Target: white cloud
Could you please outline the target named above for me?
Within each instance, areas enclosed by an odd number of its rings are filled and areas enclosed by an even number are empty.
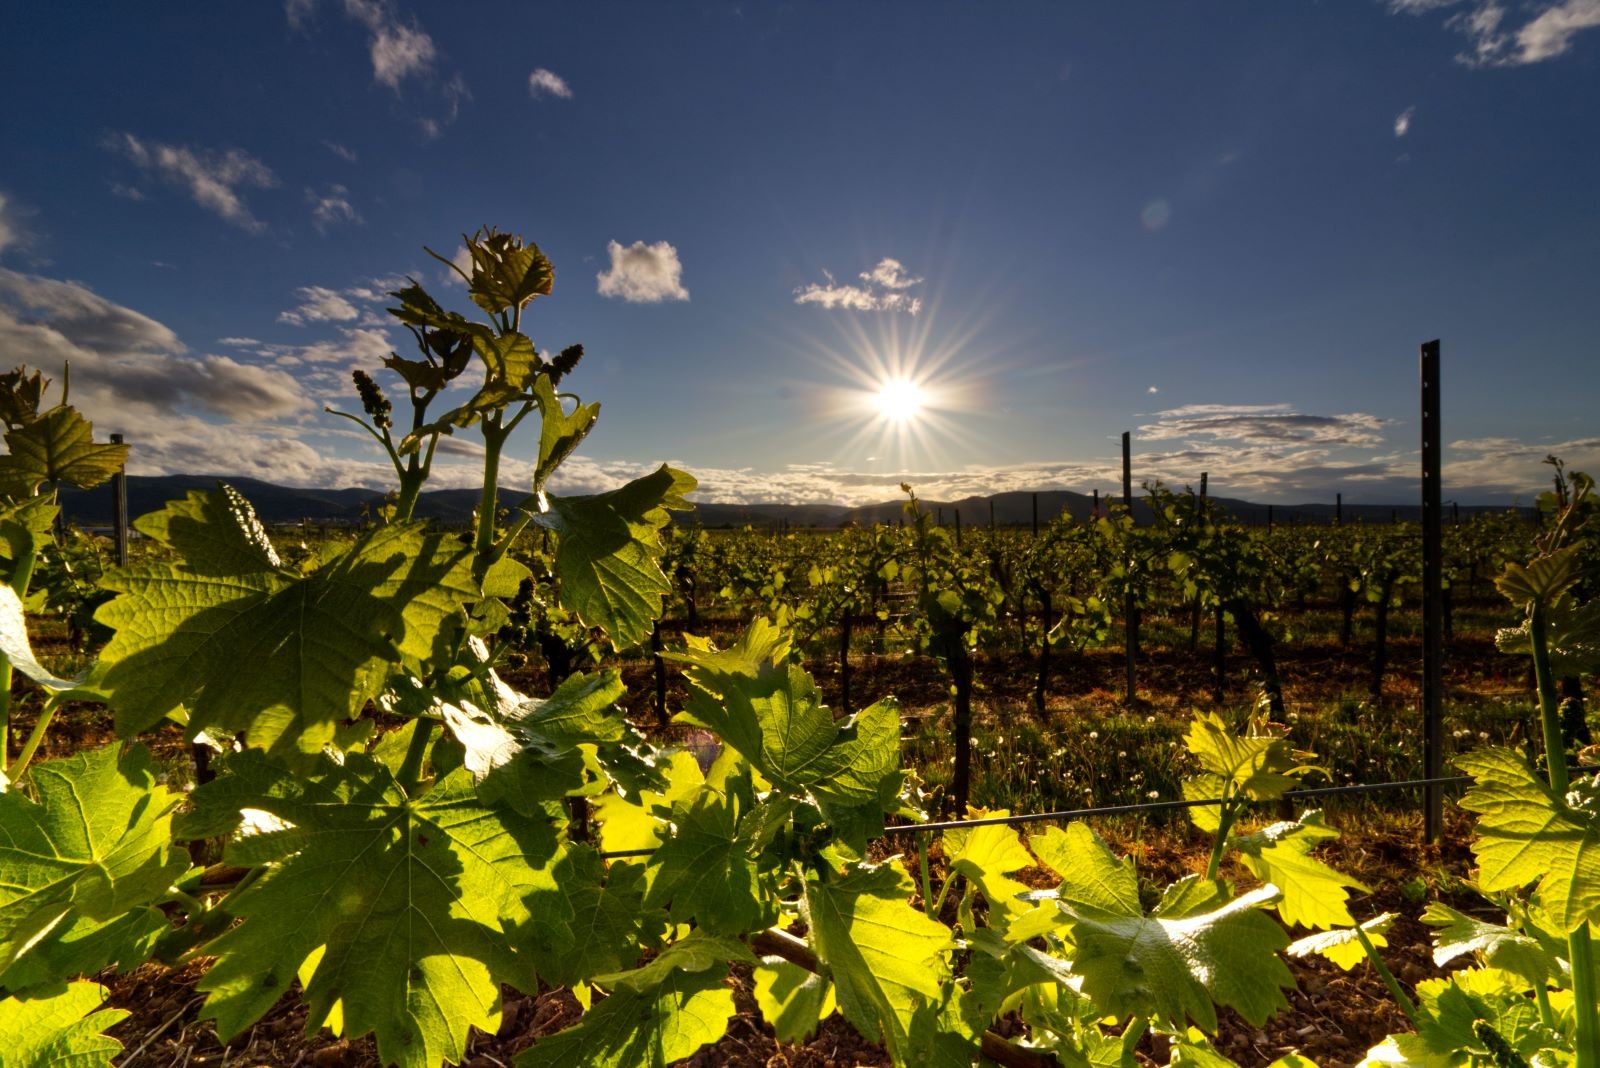
[[[359,159],[356,151],[340,143],[325,139],[321,143],[330,152],[347,162],[354,163]]]
[[[1516,15],[1509,18],[1508,8],[1497,0],[1468,0],[1464,10],[1456,10],[1444,24],[1467,38],[1470,47],[1455,58],[1462,64],[1475,67],[1497,67],[1526,65],[1553,59],[1569,51],[1576,36],[1583,31],[1600,27],[1600,0],[1535,0],[1518,6]],[[1392,13],[1421,15],[1463,6],[1463,0],[1389,0],[1388,7]]]
[[[1570,48],[1573,36],[1584,30],[1600,27],[1600,0],[1568,0],[1544,11],[1517,32],[1518,61],[1522,63],[1534,63],[1561,55]]]
[[[1568,469],[1593,473],[1600,472],[1600,437],[1578,438],[1555,443],[1524,442],[1513,438],[1496,437],[1460,440],[1449,443],[1442,473],[1446,496],[1459,493],[1458,487],[1467,486],[1486,494],[1523,495],[1525,504],[1537,493],[1549,488],[1550,470],[1543,462],[1548,455],[1555,455],[1567,462]]]
[[[620,298],[631,303],[657,303],[670,300],[687,301],[690,294],[681,282],[682,268],[677,249],[664,240],[650,245],[640,240],[626,247],[613,240],[606,245],[610,260],[610,270],[597,275],[597,290],[603,296]]]
[[[431,94],[444,100],[444,113],[417,117],[417,121],[426,138],[436,138],[457,118],[461,104],[472,96],[459,72],[445,79],[437,71],[440,55],[438,45],[414,17],[400,14],[392,0],[339,0],[338,5],[348,19],[363,27],[366,32],[368,54],[375,82],[388,88],[398,97],[406,84],[414,82],[423,84]],[[318,0],[286,0],[285,10],[291,29],[307,31]],[[324,146],[334,153],[354,163],[355,152],[333,142],[323,141]]]
[[[1148,387],[1146,392],[1153,395],[1159,393],[1159,387],[1152,385]]]
[[[1391,12],[1416,15],[1457,5],[1462,0],[1389,0],[1388,5]]]
[[[858,311],[884,311],[905,312],[914,316],[921,311],[922,300],[903,291],[921,284],[924,279],[908,275],[902,263],[894,258],[884,257],[872,268],[859,274],[862,285],[839,284],[830,272],[824,271],[827,283],[813,283],[795,290],[795,304],[814,304],[827,309],[842,309]]]
[[[443,281],[450,285],[466,285],[463,274],[470,278],[473,268],[471,253],[463,243],[450,258],[450,262],[462,273],[447,268],[441,269],[440,274]]]
[[[893,290],[905,289],[919,284],[924,280],[920,277],[910,277],[905,271],[903,264],[894,258],[884,257],[875,267],[859,276],[865,282]]]
[[[437,55],[437,48],[433,40],[415,20],[403,21],[386,0],[344,0],[343,7],[347,16],[365,27],[368,32],[368,47],[375,80],[397,92],[405,79],[428,74]],[[292,0],[290,12],[291,23],[296,22],[294,8],[310,8],[304,0]]]
[[[360,317],[362,311],[339,291],[319,286],[307,286],[296,289],[301,302],[293,308],[280,312],[278,321],[295,325],[304,325],[310,322],[329,322],[354,320]]]
[[[300,366],[308,364],[335,364],[350,368],[359,366],[370,370],[393,351],[387,333],[375,326],[337,327],[337,337],[325,339],[303,345],[268,345],[263,348],[281,366]]]
[[[1408,134],[1416,108],[1413,104],[1395,117],[1393,124],[1393,130],[1395,138],[1403,138]]]
[[[147,427],[173,414],[178,406],[230,420],[276,418],[307,410],[309,402],[296,379],[278,370],[216,355],[189,357],[176,334],[158,321],[98,295],[82,284],[0,269],[0,351],[26,354],[29,363],[59,379],[65,364],[72,363],[72,401],[92,417],[116,418],[122,428]]]
[[[358,225],[365,221],[349,201],[347,187],[334,183],[320,193],[310,187],[306,188],[306,200],[312,207],[313,224],[320,233],[324,233],[331,226],[342,223]]]
[[[529,76],[529,92],[532,97],[551,96],[563,99],[572,99],[573,93],[567,82],[562,77],[547,69],[540,67],[532,71]]]
[[[239,149],[231,148],[220,152],[143,140],[130,133],[109,136],[105,143],[107,148],[124,156],[141,169],[155,174],[171,184],[184,188],[198,205],[250,232],[261,232],[265,227],[251,212],[240,193],[241,189],[270,188],[278,184],[276,177],[265,164]]]
[[[14,218],[15,211],[6,195],[0,191],[0,254],[8,248],[21,243],[22,233]]]
[[[142,189],[119,182],[111,182],[108,187],[114,196],[131,201],[140,202],[146,200],[146,195]]]
[[[1375,446],[1382,442],[1383,418],[1360,413],[1318,415],[1301,413],[1289,405],[1240,405],[1194,404],[1156,413],[1156,422],[1139,426],[1139,435],[1146,440],[1167,440],[1204,438],[1255,443],[1310,443],[1345,446]]]

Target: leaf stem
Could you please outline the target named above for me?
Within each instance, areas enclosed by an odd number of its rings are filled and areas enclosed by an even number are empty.
[[[1420,1030],[1423,1025],[1423,1018],[1421,1012],[1399,984],[1380,956],[1367,934],[1358,923],[1353,929],[1370,963],[1383,981],[1396,1002],[1415,1028]]]
[[[432,719],[420,718],[415,721],[416,725],[403,762],[397,777],[400,785],[408,797],[414,796],[422,774],[424,759],[428,750],[435,724]]]
[[[1529,629],[1545,744],[1547,771],[1552,792],[1563,799],[1569,786],[1565,749],[1561,735],[1559,710],[1548,646],[1548,622],[1543,604],[1535,599],[1531,608]],[[1569,962],[1571,967],[1576,1031],[1577,1068],[1596,1068],[1600,1063],[1600,1008],[1597,1004],[1597,985],[1592,943],[1588,923],[1584,922],[1568,935]]]
[[[1225,798],[1219,812],[1219,825],[1215,834],[1212,851],[1208,863],[1205,877],[1208,881],[1216,879],[1231,828],[1237,817],[1238,810],[1237,797],[1230,783],[1225,792]]]
[[[8,777],[14,782],[20,780],[40,744],[57,708],[57,703],[53,700],[48,702],[40,712],[25,742],[15,763],[7,771]],[[9,689],[9,678],[6,687]]]
[[[501,428],[501,413],[485,418],[482,431],[485,443],[483,480],[478,512],[473,570],[475,580],[481,584],[494,557],[495,549],[495,521],[498,502],[498,470],[501,452],[509,433]]]

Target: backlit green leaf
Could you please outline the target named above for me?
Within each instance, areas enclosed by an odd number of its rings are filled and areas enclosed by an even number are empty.
[[[804,911],[813,947],[833,981],[841,1011],[865,1036],[882,1040],[897,1061],[902,1063],[910,1046],[914,1016],[939,1004],[950,969],[944,955],[952,946],[951,931],[910,906],[911,880],[899,867],[891,863],[825,881],[808,880],[805,886]]]
[[[1481,748],[1456,757],[1455,764],[1476,780],[1460,801],[1461,807],[1480,815],[1472,848],[1480,866],[1478,883],[1485,892],[1515,890],[1535,883],[1546,913],[1562,934],[1600,917],[1600,832],[1586,815],[1566,806],[1532,770],[1521,755],[1503,748]]]
[[[1241,850],[1241,858],[1246,867],[1262,881],[1276,885],[1284,894],[1276,909],[1286,924],[1317,928],[1347,926],[1355,922],[1347,907],[1348,889],[1367,891],[1363,884],[1326,865],[1309,854],[1323,842],[1338,837],[1338,832],[1324,825],[1320,811],[1308,811],[1296,821],[1276,823],[1250,834],[1235,837],[1232,842]]]
[[[615,648],[625,648],[644,639],[672,587],[660,567],[660,530],[669,520],[669,511],[691,508],[684,495],[696,487],[693,477],[665,466],[616,490],[589,496],[547,498],[548,510],[534,516],[534,521],[560,536],[553,567],[561,583],[561,602],[587,625],[603,627]]]
[[[93,982],[74,982],[57,991],[26,998],[8,997],[0,1001],[0,1068],[110,1068],[113,1057],[123,1049],[122,1043],[102,1033],[131,1014],[121,1009],[99,1009],[106,999],[106,989]]]
[[[267,865],[264,874],[227,899],[227,908],[242,921],[199,950],[218,959],[197,986],[210,994],[205,1008],[225,1037],[237,1034],[271,1007],[299,974],[313,1024],[333,1023],[352,1037],[374,1031],[382,1058],[416,1068],[463,1060],[469,1026],[493,1032],[499,1021],[499,981],[522,976],[504,946],[504,931],[532,918],[562,928],[571,915],[530,917],[524,899],[543,884],[537,900],[549,907],[565,902],[550,886],[548,868],[557,854],[556,839],[547,820],[522,818],[478,801],[470,774],[459,768],[419,798],[408,798],[384,765],[360,753],[346,755],[342,764],[324,756],[310,777],[291,776],[276,769],[256,750],[230,760],[230,773],[196,792],[197,825],[211,830],[252,810],[274,818],[275,829],[234,839],[225,859],[241,866]]]
[[[419,522],[378,527],[306,577],[282,568],[241,498],[223,491],[197,492],[138,523],[140,529],[177,550],[179,561],[139,563],[108,575],[103,584],[121,594],[98,611],[97,619],[116,629],[93,682],[115,707],[121,732],[134,733],[187,708],[191,732],[214,726],[233,733],[248,731],[254,745],[314,752],[333,740],[337,723],[358,713],[366,701],[379,694],[394,664],[427,658],[445,622],[478,593],[471,579],[468,548],[448,535],[426,533]]]
[[[138,745],[119,761],[116,745],[34,765],[26,776],[38,797],[37,803],[13,789],[0,794],[0,968],[10,967],[42,935],[79,917],[104,923],[161,898],[189,866],[187,855],[172,847],[172,816],[183,797],[156,784],[149,754]]]
[[[95,444],[92,439],[92,424],[71,406],[59,405],[44,412],[32,421],[5,431],[4,438],[10,453],[0,457],[0,487],[17,496],[27,496],[37,491],[41,486],[66,484],[86,489],[100,485],[121,470],[127,460],[128,446],[121,444]]]

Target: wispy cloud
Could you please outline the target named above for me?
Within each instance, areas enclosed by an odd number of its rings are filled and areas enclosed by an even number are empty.
[[[0,253],[4,253],[7,248],[20,246],[23,242],[24,235],[21,225],[16,218],[17,210],[14,204],[5,193],[0,192]]]
[[[677,249],[665,240],[651,244],[641,241],[625,246],[614,240],[607,244],[610,269],[597,275],[597,290],[603,296],[619,298],[631,303],[658,303],[666,301],[687,301],[690,293],[681,283],[682,267]]]
[[[904,291],[922,283],[923,279],[909,275],[899,260],[885,256],[872,268],[859,274],[860,285],[837,282],[831,273],[824,271],[827,282],[810,284],[795,290],[795,304],[814,304],[827,309],[904,312],[915,316],[921,309],[923,300]]]
[[[1485,492],[1512,495],[1531,495],[1549,487],[1550,469],[1542,463],[1548,455],[1556,455],[1566,461],[1570,469],[1591,472],[1600,471],[1600,437],[1575,438],[1557,442],[1525,442],[1515,438],[1494,437],[1450,441],[1442,473],[1447,496],[1458,486],[1480,487]]]
[[[1403,138],[1408,134],[1416,108],[1412,104],[1394,118],[1393,130],[1395,138]]]
[[[1289,405],[1240,405],[1194,404],[1155,413],[1155,422],[1139,426],[1140,437],[1150,440],[1202,439],[1227,440],[1251,443],[1311,443],[1326,445],[1370,447],[1382,443],[1383,418],[1360,413],[1319,415],[1299,412]]]
[[[1388,0],[1387,6],[1392,13],[1418,15],[1454,9],[1444,24],[1467,38],[1469,48],[1456,56],[1459,63],[1475,67],[1500,67],[1533,64],[1561,56],[1572,48],[1574,38],[1581,32],[1600,27],[1600,0],[1538,0],[1517,6],[1515,14],[1497,0]]]
[[[302,325],[315,322],[332,322],[351,321],[360,318],[362,312],[345,294],[337,290],[319,286],[306,286],[295,290],[301,303],[278,314],[278,321],[294,325]]]
[[[131,133],[110,135],[104,142],[106,148],[130,160],[135,166],[185,190],[195,203],[231,223],[251,232],[261,232],[266,226],[252,214],[241,193],[243,189],[265,189],[278,185],[275,175],[265,164],[236,147],[218,151],[144,140]]]
[[[369,326],[346,327],[341,325],[334,336],[303,345],[274,344],[263,346],[263,354],[270,355],[274,363],[282,367],[300,367],[306,365],[340,365],[345,368],[362,367],[370,370],[391,353],[393,348],[388,336],[382,329]]]
[[[565,79],[546,68],[540,67],[532,71],[529,76],[529,92],[535,99],[544,96],[551,96],[563,99],[572,99],[573,93]]]
[[[425,136],[435,139],[457,118],[461,105],[472,96],[460,73],[445,77],[438,71],[440,51],[434,39],[413,16],[402,15],[391,0],[337,0],[346,18],[366,29],[368,55],[375,82],[388,88],[398,97],[407,83],[415,82],[430,86],[445,105],[442,113],[418,117],[417,121]],[[307,31],[319,0],[286,0],[285,11],[291,27],[302,32]],[[336,154],[354,161],[354,153],[335,143],[324,141],[324,145]]]
[[[321,143],[331,153],[347,162],[354,163],[358,161],[358,152],[340,143],[325,139]]]
[[[312,188],[306,188],[306,200],[312,207],[313,224],[320,234],[336,224],[360,224],[365,221],[349,201],[347,188],[342,185],[334,184],[319,192]]]

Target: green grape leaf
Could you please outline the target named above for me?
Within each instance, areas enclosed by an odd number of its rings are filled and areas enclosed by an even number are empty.
[[[452,436],[455,429],[471,427],[492,413],[523,397],[521,390],[502,381],[491,379],[462,404],[441,414],[431,421],[413,429],[397,442],[396,451],[403,456],[418,453],[424,442],[438,435]]]
[[[672,972],[656,991],[643,993],[622,989],[592,1007],[577,1025],[540,1040],[514,1060],[517,1068],[663,1068],[670,1063],[689,1057],[702,1047],[721,1038],[736,1010],[732,991],[723,985],[724,968],[714,968],[701,973]]]
[[[899,706],[891,700],[881,701],[840,722],[823,703],[815,681],[803,668],[778,659],[788,644],[772,638],[773,626],[758,618],[735,648],[722,652],[692,648],[673,657],[689,664],[690,706],[679,718],[714,731],[774,785],[793,794],[811,793],[830,820],[843,823],[854,810],[876,810],[878,819],[899,793]]]
[[[1536,1003],[1525,995],[1523,979],[1495,969],[1464,969],[1442,979],[1424,980],[1416,985],[1417,1003],[1425,1013],[1417,1034],[1426,1052],[1433,1055],[1469,1053],[1484,1056],[1491,1052],[1478,1032],[1480,1021],[1487,1023],[1509,1048],[1526,1058],[1544,1048],[1565,1048],[1566,1040],[1542,1025]]]
[[[825,882],[813,879],[806,882],[803,903],[811,943],[833,983],[840,1008],[848,1020],[866,1037],[883,1040],[892,1055],[903,1062],[911,1045],[913,1018],[939,1004],[950,972],[946,954],[954,942],[949,929],[910,906],[912,881],[898,866],[890,863],[873,868],[861,868]]]
[[[1030,889],[1024,884],[1009,877],[1010,873],[1035,865],[1034,859],[1023,845],[1016,830],[1004,825],[993,825],[964,830],[945,831],[940,838],[950,872],[967,877],[979,887],[990,907],[990,924],[1003,928],[1012,916],[1027,911],[1030,906],[1018,899]],[[971,810],[968,818],[1009,815],[1008,810]]]
[[[697,928],[685,937],[668,945],[645,965],[632,970],[595,976],[592,982],[606,990],[648,993],[658,989],[670,981],[674,972],[702,973],[715,967],[720,972],[729,961],[754,964],[756,959],[747,946],[737,937],[713,935]]]
[[[1508,562],[1503,573],[1495,579],[1495,585],[1514,604],[1549,604],[1571,587],[1581,576],[1581,559],[1582,545],[1574,545],[1539,555],[1526,565]]]
[[[131,1014],[122,1009],[102,1009],[107,991],[97,983],[82,981],[68,984],[54,992],[23,998],[13,996],[0,1000],[0,1031],[5,1048],[0,1050],[0,1068],[111,1068],[113,1057],[123,1049],[121,1042],[102,1033]]]
[[[537,245],[523,242],[513,235],[491,232],[466,239],[466,247],[472,260],[469,285],[470,298],[481,308],[492,315],[506,309],[517,307],[534,298],[551,292],[554,275],[553,266]]]
[[[196,824],[213,830],[254,811],[254,822],[271,828],[231,840],[224,859],[245,867],[267,865],[265,874],[228,898],[227,908],[242,921],[198,950],[218,959],[197,986],[210,995],[205,1010],[225,1038],[237,1034],[272,1006],[298,975],[313,1025],[332,1024],[352,1037],[374,1031],[381,1058],[415,1068],[462,1060],[470,1026],[493,1032],[499,1021],[499,984],[503,979],[529,982],[528,969],[507,958],[504,931],[536,920],[549,928],[567,927],[571,914],[532,917],[525,900],[530,896],[553,909],[565,902],[548,875],[558,847],[548,819],[525,819],[478,801],[470,774],[461,768],[439,780],[420,798],[408,798],[385,766],[363,753],[318,758],[312,775],[292,776],[252,749],[229,761],[229,774],[195,791]]]
[[[1420,918],[1423,923],[1437,928],[1433,958],[1436,964],[1442,967],[1466,954],[1478,954],[1488,966],[1505,970],[1521,976],[1534,986],[1540,986],[1554,975],[1550,958],[1535,939],[1508,927],[1483,922],[1439,902],[1431,902]]]
[[[1324,824],[1321,811],[1307,811],[1296,821],[1276,823],[1252,833],[1234,837],[1232,843],[1240,849],[1242,862],[1258,878],[1279,887],[1284,894],[1276,909],[1286,924],[1317,928],[1348,926],[1355,922],[1347,907],[1347,888],[1365,892],[1367,887],[1309,855],[1321,842],[1338,837],[1338,832]]]
[[[82,916],[67,917],[32,942],[10,967],[0,967],[0,988],[12,991],[26,991],[32,987],[58,982],[64,977],[95,974],[109,967],[119,974],[130,970],[149,959],[159,938],[172,930],[172,922],[159,907],[148,905],[134,908],[110,920],[101,921]]]
[[[534,494],[542,492],[549,477],[578,446],[592,429],[597,420],[600,407],[598,403],[579,404],[569,413],[564,410],[562,403],[548,377],[541,376],[533,384],[533,393],[537,400],[542,417],[539,453],[533,483]]]
[[[658,929],[667,922],[663,911],[644,908],[644,866],[613,861],[608,867],[592,847],[579,845],[568,848],[552,871],[553,890],[536,893],[528,906],[537,914],[550,910],[571,915],[569,929],[536,924],[512,934],[512,941],[531,957],[541,978],[551,985],[570,985],[591,980],[594,975],[621,971],[637,963],[645,931]],[[564,898],[559,909],[546,910],[541,894],[549,892]]]
[[[806,1041],[837,1006],[832,984],[825,978],[777,956],[762,957],[752,972],[754,998],[763,1019],[771,1026],[780,1041],[798,1043]]]
[[[1196,715],[1185,738],[1186,747],[1198,760],[1209,785],[1220,787],[1216,792],[1198,796],[1222,797],[1221,787],[1230,786],[1246,797],[1258,800],[1274,799],[1298,785],[1297,773],[1304,768],[1297,761],[1297,755],[1283,736],[1275,733],[1241,734],[1233,732],[1217,714],[1208,712]]]
[[[34,765],[26,775],[39,798],[37,804],[15,790],[0,793],[0,918],[0,968],[10,968],[28,948],[58,925],[78,917],[104,922],[165,897],[167,889],[189,868],[187,855],[172,847],[172,816],[183,797],[157,784],[148,751],[137,745],[119,762],[116,745]]]
[[[1581,605],[1573,604],[1571,598],[1562,596],[1546,607],[1547,647],[1552,672],[1557,676],[1591,674],[1600,668],[1600,600]],[[1498,629],[1495,639],[1497,648],[1503,653],[1515,655],[1531,655],[1531,619],[1525,619],[1518,627]]]
[[[1317,932],[1292,942],[1285,952],[1291,957],[1305,957],[1315,953],[1327,959],[1342,969],[1348,971],[1366,959],[1366,952],[1354,927],[1349,927]],[[1387,912],[1361,924],[1360,929],[1376,949],[1387,945],[1386,935],[1395,917]]]
[[[21,671],[39,685],[50,690],[70,690],[84,681],[82,677],[72,680],[57,677],[37,660],[31,648],[23,605],[11,585],[0,583],[0,659],[0,670],[7,663],[13,668]]]
[[[446,622],[479,594],[471,577],[469,549],[448,535],[426,533],[419,522],[379,527],[305,577],[282,569],[240,497],[222,491],[196,492],[136,524],[177,551],[179,561],[140,563],[107,575],[103,584],[120,595],[99,609],[97,619],[116,630],[92,682],[117,710],[119,732],[130,735],[187,708],[191,733],[207,728],[249,733],[254,744],[279,750],[317,751],[333,741],[339,721],[354,717],[368,700],[380,694],[394,663],[425,660]]]
[[[616,668],[591,675],[576,673],[562,682],[548,699],[530,698],[512,689],[491,672],[489,681],[496,709],[492,715],[464,702],[458,706],[440,701],[438,708],[449,730],[464,747],[464,764],[480,782],[480,795],[491,803],[503,800],[527,816],[541,803],[580,789],[585,781],[583,756],[577,751],[580,745],[620,741],[628,730],[621,707],[616,704],[626,689]]]
[[[539,371],[541,362],[532,342],[525,334],[515,331],[502,334],[474,336],[475,346],[489,370],[490,381],[500,383],[517,390],[525,389]]]
[[[752,854],[762,822],[761,813],[752,806],[747,778],[740,790],[736,781],[725,792],[707,784],[692,797],[672,803],[670,819],[674,830],[650,859],[647,907],[666,906],[672,922],[695,921],[699,928],[714,933],[736,935],[762,926],[765,893]]]
[[[1535,883],[1546,913],[1562,934],[1600,917],[1600,833],[1589,819],[1557,798],[1518,753],[1502,748],[1481,748],[1456,757],[1455,765],[1474,778],[1474,785],[1463,795],[1459,806],[1480,815],[1472,849],[1480,867],[1478,884],[1487,893],[1517,889]]]
[[[532,520],[559,535],[553,568],[561,584],[561,603],[589,626],[603,627],[615,648],[631,647],[646,636],[672,586],[660,568],[661,545],[658,531],[670,520],[669,511],[691,508],[684,495],[695,489],[695,479],[664,464],[654,472],[608,493],[574,497],[546,496],[544,509]]]
[[[696,795],[705,780],[694,754],[686,750],[676,750],[665,758],[665,788],[659,791],[643,790],[635,801],[616,792],[607,792],[593,802],[593,811],[600,824],[600,845],[605,852],[626,852],[634,850],[652,850],[662,844],[664,834],[670,834],[670,829],[658,814],[658,810],[670,811],[673,802]]]
[[[95,444],[92,439],[92,424],[70,405],[59,405],[44,412],[26,424],[7,430],[3,436],[10,453],[0,457],[0,488],[5,488],[14,496],[28,496],[37,492],[41,486],[66,484],[85,489],[98,486],[120,471],[126,463],[129,446],[122,444]]]
[[[1182,915],[1142,914],[1132,867],[1116,860],[1104,843],[1083,824],[1072,824],[1062,836],[1048,844],[1049,865],[1066,877],[1058,904],[1065,915],[1075,947],[1069,967],[1081,980],[1083,994],[1110,1015],[1145,1015],[1179,1028],[1191,1020],[1208,1033],[1217,1030],[1216,1004],[1230,1006],[1257,1026],[1286,1003],[1281,989],[1293,988],[1294,980],[1277,953],[1289,943],[1286,934],[1261,908],[1278,900],[1278,888],[1267,885],[1203,913],[1191,911],[1197,899],[1192,892],[1179,892],[1171,901],[1186,904]]]
[[[141,516],[133,525],[143,535],[170,548],[182,560],[186,569],[196,574],[214,577],[246,576],[274,571],[282,567],[278,553],[249,501],[233,487],[220,481],[214,491],[191,491],[184,500],[171,501],[163,509]]]
[[[1114,857],[1090,827],[1081,823],[1071,823],[1066,828],[1051,827],[1043,834],[1029,837],[1029,845],[1042,863],[1063,878],[1056,894],[1062,902],[1111,914],[1139,914],[1141,909],[1137,880],[1131,861]]]

